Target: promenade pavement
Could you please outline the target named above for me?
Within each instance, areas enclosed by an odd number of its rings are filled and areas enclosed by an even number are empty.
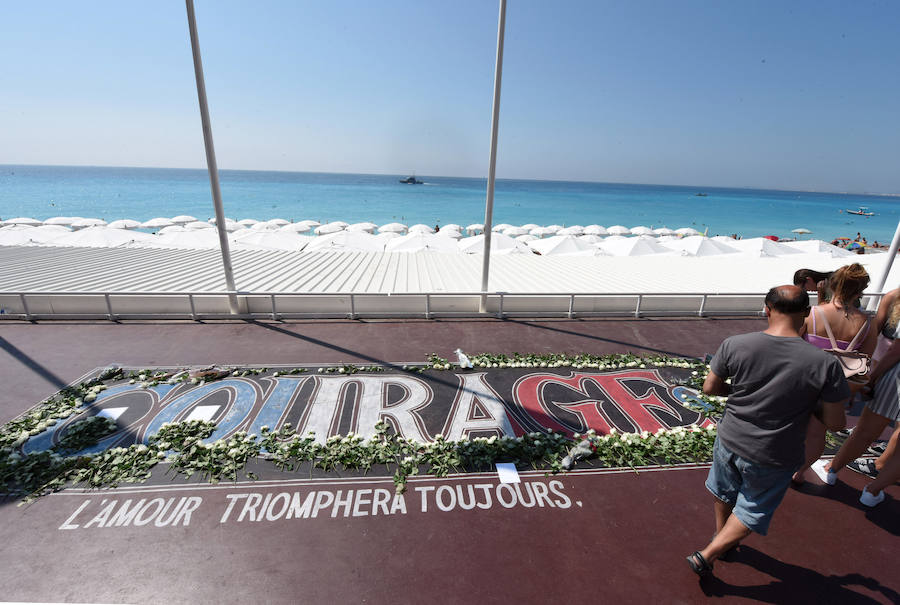
[[[496,483],[496,475],[485,473],[437,479],[421,476],[410,481],[405,514],[322,517],[288,521],[238,520],[237,508],[228,513],[228,503],[249,494],[272,495],[299,489],[392,490],[390,478],[352,476],[204,486],[135,486],[85,493],[68,490],[19,508],[11,501],[0,506],[0,538],[4,545],[0,575],[4,599],[19,601],[89,602],[299,602],[486,603],[571,601],[695,603],[712,597],[727,602],[891,603],[900,601],[896,556],[900,542],[900,488],[890,488],[888,500],[870,511],[856,501],[865,479],[848,471],[830,488],[812,482],[788,493],[767,537],[751,536],[731,562],[716,563],[716,577],[700,583],[683,558],[704,545],[714,530],[711,497],[703,487],[707,466],[690,464],[646,471],[587,468],[556,477],[537,472],[522,473],[523,483],[551,485],[557,506],[440,510],[430,498],[434,487]],[[339,321],[182,323],[2,322],[0,328],[0,418],[6,421],[93,369],[113,363],[131,366],[233,364],[252,365],[420,362],[432,351],[447,358],[457,346],[468,352],[660,353],[697,357],[713,353],[725,336],[765,328],[759,318],[730,319],[577,320]],[[88,527],[80,513],[111,500],[157,498],[198,498],[191,523],[167,527]]]

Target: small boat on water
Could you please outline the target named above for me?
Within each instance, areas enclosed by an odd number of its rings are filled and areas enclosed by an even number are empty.
[[[424,181],[419,180],[414,176],[410,176],[405,179],[400,179],[399,182],[405,184],[424,184]]]
[[[694,195],[697,197],[707,197],[708,195],[708,194],[701,192],[699,192]]]
[[[859,206],[857,210],[853,210],[847,209],[845,213],[856,215],[870,217],[875,215],[875,213],[868,210],[868,208],[863,206]]]

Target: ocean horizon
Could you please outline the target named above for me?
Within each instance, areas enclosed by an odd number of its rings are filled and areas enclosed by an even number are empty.
[[[813,232],[805,237],[827,240],[861,234],[870,241],[890,242],[900,218],[899,194],[865,194],[702,186],[662,185],[497,178],[492,223],[583,225],[592,224],[680,228],[689,226],[712,235],[792,237],[792,229],[804,228]],[[223,169],[219,171],[225,215],[231,218],[304,220],[388,223],[466,224],[483,222],[487,178],[416,175],[424,185],[401,184],[398,180],[410,175],[296,172]],[[188,213],[203,221],[215,215],[206,169],[74,166],[0,165],[0,218],[27,216],[43,220],[55,216],[97,217],[109,221],[124,217],[142,221]],[[865,205],[876,216],[864,217],[845,213]]]

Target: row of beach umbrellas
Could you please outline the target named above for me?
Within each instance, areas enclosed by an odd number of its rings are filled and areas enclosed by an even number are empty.
[[[680,237],[675,235],[626,237],[621,235],[612,236],[559,234],[542,238],[528,233],[512,236],[503,231],[491,234],[491,254],[521,254],[597,256],[629,256],[658,255],[707,256],[727,254],[741,254],[765,257],[804,253],[827,253],[833,256],[850,256],[851,252],[817,240],[781,243],[764,238],[737,240],[720,236],[709,238],[699,235]],[[484,234],[462,237],[460,232],[443,228],[437,234],[424,230],[417,230],[402,234],[396,231],[383,231],[376,235],[366,230],[342,229],[310,236],[288,230],[255,228],[256,224],[229,232],[229,243],[236,249],[286,250],[290,251],[431,252],[478,254],[483,253]],[[10,246],[135,247],[164,248],[215,248],[219,246],[218,230],[210,228],[192,228],[190,223],[162,227],[157,234],[98,225],[77,229],[61,225],[30,226],[19,224],[0,227],[0,245]]]
[[[346,230],[371,233],[435,233],[436,229],[424,224],[407,225],[395,222],[382,225],[366,222],[350,224],[342,221],[331,222],[323,224],[313,220],[294,222],[276,218],[266,221],[225,219],[225,228],[229,233],[243,229],[266,230],[279,230],[297,233],[313,233],[318,236]],[[176,227],[192,230],[211,229],[215,227],[215,218],[204,222],[190,215],[181,215],[172,218],[158,217],[143,222],[129,219],[120,219],[108,223],[102,219],[63,216],[40,220],[27,217],[19,217],[0,221],[0,226],[65,226],[74,230],[102,226],[115,229],[132,230],[138,229],[157,230]],[[578,236],[583,235],[606,236],[612,235],[659,236],[679,235],[684,237],[701,234],[695,229],[688,227],[673,230],[665,227],[653,229],[645,226],[626,227],[621,225],[606,227],[594,224],[586,226],[576,225],[571,226],[526,224],[518,226],[502,223],[492,227],[491,231],[514,237],[529,235],[541,238],[556,235]],[[484,224],[475,223],[465,227],[455,224],[446,224],[437,230],[453,238],[453,233],[473,235],[484,232]]]

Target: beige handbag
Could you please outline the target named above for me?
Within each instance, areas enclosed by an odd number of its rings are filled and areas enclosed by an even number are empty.
[[[850,382],[862,384],[868,382],[868,375],[871,369],[871,357],[867,354],[853,350],[861,336],[866,332],[871,320],[870,316],[845,349],[838,348],[833,332],[823,312],[821,318],[828,336],[831,342],[832,348],[824,350],[837,358],[842,367],[846,379]],[[814,306],[813,312],[817,311]]]

